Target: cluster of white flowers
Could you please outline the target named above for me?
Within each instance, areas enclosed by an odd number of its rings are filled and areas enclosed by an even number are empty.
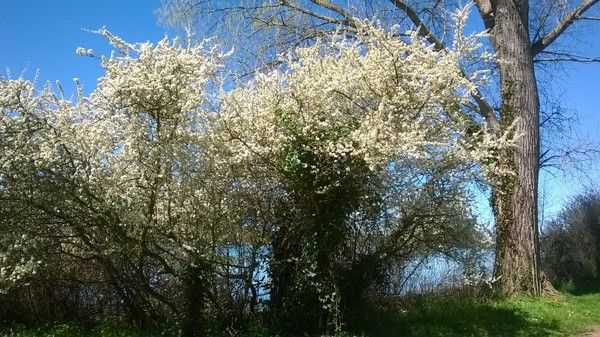
[[[48,83],[42,91],[36,91],[35,84],[23,79],[0,81],[0,183],[4,193],[18,193],[18,181],[28,181],[27,174],[52,175],[67,166],[71,175],[68,179],[79,186],[69,192],[84,200],[91,194],[109,210],[118,214],[123,233],[141,241],[153,235],[181,234],[178,238],[189,246],[202,239],[193,223],[197,214],[203,215],[203,207],[208,205],[204,194],[193,195],[198,189],[200,164],[207,162],[203,156],[203,130],[210,113],[205,109],[208,102],[206,87],[219,68],[221,55],[204,45],[183,47],[178,41],[164,39],[155,45],[148,43],[129,45],[129,54],[101,59],[106,74],[99,79],[98,87],[87,97],[80,90],[73,101],[56,96]],[[27,271],[33,272],[36,264],[26,259],[15,265],[13,259],[4,258],[0,264],[3,268],[0,277],[17,283]],[[99,237],[100,242],[94,244],[107,254],[123,248],[113,248]],[[91,56],[94,52],[78,47],[77,54]],[[120,42],[119,38],[105,31],[111,43]],[[182,218],[186,221],[172,223],[174,218]],[[122,43],[114,46],[121,49]]]
[[[230,139],[230,161],[239,162],[261,158],[274,163],[288,155],[290,143],[301,144],[303,151],[333,158],[351,157],[363,159],[373,171],[399,160],[432,159],[438,161],[451,160],[466,163],[488,163],[482,160],[501,145],[494,136],[483,133],[469,134],[467,128],[473,122],[463,109],[476,87],[474,81],[480,78],[466,78],[459,67],[464,56],[481,47],[471,38],[455,45],[458,49],[437,51],[413,33],[406,43],[394,34],[365,21],[354,38],[347,39],[341,34],[319,41],[312,46],[299,48],[284,57],[281,68],[265,74],[259,73],[253,81],[224,95],[222,111],[223,139]],[[317,170],[315,163],[301,163]]]
[[[35,250],[38,243],[38,238],[32,237],[23,234],[8,238],[3,238],[3,241],[12,239],[7,248],[0,251],[0,294],[4,290],[8,288],[13,284],[27,279],[29,275],[36,274],[43,262],[37,258]]]
[[[99,80],[98,94],[102,95],[107,98],[117,107],[125,107],[132,111],[149,113],[154,118],[162,117],[166,119],[175,119],[185,117],[186,113],[198,109],[206,101],[205,88],[210,76],[214,74],[218,65],[216,58],[207,53],[203,45],[189,48],[181,47],[177,41],[172,43],[165,38],[155,46],[150,43],[143,43],[136,47],[137,57],[126,56],[122,57],[112,57],[102,61],[107,74]]]
[[[94,53],[92,49],[86,49],[82,47],[77,47],[75,52],[76,52],[77,55],[84,56],[93,57],[94,55]]]

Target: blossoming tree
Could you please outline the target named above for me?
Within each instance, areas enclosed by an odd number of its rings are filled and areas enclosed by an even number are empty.
[[[327,322],[331,328],[339,329],[341,311],[351,309],[353,302],[376,279],[384,262],[396,257],[420,237],[419,230],[424,236],[464,221],[467,194],[465,182],[478,178],[495,179],[497,172],[493,152],[509,144],[507,134],[497,140],[481,130],[473,131],[466,108],[480,78],[479,73],[469,78],[461,71],[460,64],[479,47],[475,36],[459,38],[454,50],[438,52],[413,33],[407,41],[399,40],[394,30],[386,31],[364,21],[352,40],[340,34],[317,41],[314,45],[295,49],[293,53],[281,57],[281,68],[265,73],[258,73],[252,81],[224,94],[220,117],[215,128],[219,141],[225,142],[226,162],[269,173],[279,183],[286,206],[285,216],[275,221],[271,238],[272,304],[282,324],[308,325],[312,322]],[[462,15],[457,15],[457,27],[460,27]],[[320,314],[314,307],[323,307]]]
[[[6,289],[34,273],[43,273],[45,265],[58,258],[71,264],[93,264],[104,273],[134,318],[142,324],[163,306],[173,306],[177,299],[167,297],[163,283],[176,278],[194,283],[206,270],[197,270],[206,265],[215,241],[221,234],[210,217],[217,212],[211,208],[217,203],[222,182],[216,174],[211,176],[201,132],[210,117],[206,87],[219,68],[219,54],[200,45],[184,47],[176,41],[161,40],[158,44],[129,44],[105,30],[99,30],[117,49],[118,54],[101,60],[105,75],[99,79],[97,88],[87,97],[79,90],[76,99],[68,100],[53,92],[49,85],[37,93],[33,83],[20,79],[0,81],[0,139],[1,194],[2,208],[17,213],[3,219],[1,285]],[[82,275],[82,282],[91,282]],[[203,296],[195,293],[190,298]]]
[[[257,253],[268,250],[268,278],[260,286],[270,288],[269,308],[278,323],[292,329],[294,323],[316,330],[338,330],[369,288],[381,279],[386,265],[426,247],[449,245],[447,238],[472,229],[467,185],[475,180],[494,181],[508,172],[497,171],[495,153],[511,144],[510,133],[499,135],[474,127],[469,99],[484,78],[480,71],[466,76],[460,65],[478,53],[478,36],[461,36],[465,14],[455,16],[457,37],[453,48],[440,51],[411,31],[406,39],[398,39],[398,29],[384,30],[369,22],[354,22],[358,28],[353,39],[346,39],[341,32],[281,56],[281,67],[270,72],[257,72],[253,80],[224,91],[219,72],[222,56],[214,49],[165,41],[131,45],[103,29],[99,31],[116,49],[115,54],[101,61],[106,74],[99,79],[97,88],[85,96],[80,87],[76,97],[70,101],[48,86],[38,92],[33,83],[21,79],[0,81],[0,229],[0,284],[4,290],[41,278],[52,279],[51,273],[73,269],[76,280],[85,285],[99,280],[108,285],[139,324],[160,320],[161,313],[168,310],[183,315],[183,329],[189,337],[198,334],[204,298],[224,287],[214,277],[243,279],[244,296],[237,289],[228,292],[249,302],[249,311],[257,305]],[[93,57],[93,51],[80,48],[77,53]],[[249,261],[234,265],[249,250]]]

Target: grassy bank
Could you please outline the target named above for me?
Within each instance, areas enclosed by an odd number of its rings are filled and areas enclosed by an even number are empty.
[[[5,337],[97,337],[177,337],[179,334],[178,329],[170,328],[155,329],[150,331],[144,331],[131,327],[122,325],[106,323],[102,323],[90,328],[85,328],[73,324],[58,323],[36,328],[29,328],[22,326],[13,326],[0,329],[0,336]]]
[[[369,319],[372,323],[366,334],[373,337],[386,336],[475,336],[479,337],[494,336],[571,336],[580,334],[591,326],[600,326],[600,293],[581,293],[577,294],[565,293],[562,298],[556,299],[545,298],[541,299],[521,298],[508,300],[483,302],[470,300],[442,299],[427,301],[409,311],[402,313],[389,313],[378,319]]]
[[[416,337],[427,336],[477,336],[575,336],[585,331],[587,327],[600,325],[600,292],[574,291],[572,290],[559,299],[533,299],[523,298],[499,301],[458,300],[452,297],[444,298],[423,297],[410,305],[410,310],[379,312],[371,312],[360,335],[378,337],[412,336]],[[141,331],[125,327],[108,324],[101,324],[89,329],[63,324],[56,324],[36,329],[17,327],[6,328],[0,331],[0,336],[37,337],[73,337],[77,336],[104,337],[157,337],[161,336],[168,337],[178,335],[176,329],[158,329],[151,331]],[[264,336],[264,332],[255,331],[252,336]]]

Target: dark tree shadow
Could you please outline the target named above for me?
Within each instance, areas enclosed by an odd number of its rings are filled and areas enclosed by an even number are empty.
[[[595,294],[600,293],[600,278],[593,278],[591,279],[587,279],[579,281],[575,283],[573,288],[566,291],[575,296],[581,296],[591,294]]]
[[[419,309],[411,309],[404,314],[398,313],[380,313],[369,318],[369,324],[362,332],[365,336],[376,337],[387,337],[410,336],[420,337],[430,336],[524,336],[541,337],[560,333],[559,322],[537,321],[528,316],[527,312],[514,308],[499,308],[491,305],[474,303],[454,302],[456,303],[435,303],[431,305],[426,305]]]

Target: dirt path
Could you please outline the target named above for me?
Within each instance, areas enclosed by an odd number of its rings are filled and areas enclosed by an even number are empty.
[[[600,337],[600,326],[592,326],[585,329],[585,332],[577,336],[584,337]]]

